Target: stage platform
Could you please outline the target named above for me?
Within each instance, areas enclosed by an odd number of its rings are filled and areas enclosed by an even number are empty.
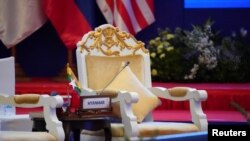
[[[237,111],[224,111],[208,110],[204,110],[204,112],[207,116],[208,120],[208,122],[213,124],[216,123],[220,122],[223,123],[245,123],[246,121],[246,120],[242,114],[241,114]],[[154,110],[153,113],[153,119],[156,121],[174,121],[191,122],[191,116],[189,111],[187,110]],[[40,108],[33,108],[29,109],[23,108],[18,108],[17,107],[16,112],[19,115],[24,114],[28,114],[31,112],[39,112],[43,110]],[[250,115],[250,112],[248,112],[249,113]]]
[[[250,83],[208,83],[169,83],[153,82],[153,87],[162,87],[169,88],[179,86],[193,87],[193,88],[206,90],[208,94],[208,99],[202,103],[203,108],[204,110],[221,111],[235,111],[235,108],[230,105],[232,101],[236,102],[246,109],[246,110],[250,111],[250,103],[249,105],[250,97]],[[49,94],[53,91],[55,91],[62,95],[65,95],[69,86],[67,81],[53,81],[46,79],[35,79],[31,81],[21,82],[16,82],[16,94],[32,93],[45,94]],[[157,108],[157,110],[161,110],[165,109],[172,110],[187,110],[189,106],[189,102],[175,102],[166,100],[162,100],[162,105]]]
[[[236,110],[232,107],[230,103],[233,101],[238,103],[239,104],[247,110],[250,111],[250,103],[249,105],[250,97],[250,83],[166,83],[154,82],[153,85],[155,87],[159,87],[157,86],[168,88],[174,87],[178,86],[191,87],[198,89],[203,89],[207,91],[208,95],[208,97],[206,101],[202,103],[202,106],[204,110],[218,110],[227,111]],[[176,110],[188,109],[190,103],[186,102],[181,102],[183,103],[177,102],[172,102],[164,99],[162,105],[157,109],[178,109]]]
[[[202,103],[203,105],[204,112],[207,116],[209,123],[216,123],[220,122],[229,123],[242,123],[247,122],[243,115],[231,106],[229,102],[233,101],[237,102],[249,112],[250,112],[250,103],[249,105],[250,97],[250,83],[245,83],[241,84],[237,83],[199,83],[201,84],[193,83],[166,83],[154,82],[152,86],[158,87],[162,87],[169,88],[179,86],[193,87],[193,88],[206,90],[208,94],[208,99]],[[156,108],[153,113],[154,120],[159,121],[182,121],[191,122],[191,116],[189,112],[189,102],[175,102],[164,100],[162,100],[162,105]],[[69,86],[67,81],[54,81],[43,79],[35,79],[37,80],[22,82],[16,82],[16,93],[19,94],[32,93],[45,94],[49,94],[53,91],[55,91],[62,95],[66,94],[68,86]],[[17,108],[17,114],[24,114],[28,113],[32,111],[39,111],[42,109],[33,109],[29,111],[23,109]]]

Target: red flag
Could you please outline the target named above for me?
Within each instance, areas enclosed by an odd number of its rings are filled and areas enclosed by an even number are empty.
[[[110,24],[112,24],[118,27],[122,30],[129,32],[132,34],[135,34],[154,22],[155,20],[153,12],[153,0],[96,0],[98,5],[107,21]]]
[[[91,30],[91,28],[84,16],[79,9],[76,4],[74,0],[44,0],[43,6],[45,11],[45,13],[49,19],[52,23],[65,45],[69,48],[74,48],[76,47],[76,43],[81,39],[84,34]]]
[[[70,106],[71,112],[73,112],[79,108],[80,106],[80,97],[76,91],[73,91],[71,94],[71,102]]]

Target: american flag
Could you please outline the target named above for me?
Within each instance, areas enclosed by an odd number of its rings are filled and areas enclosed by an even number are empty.
[[[99,7],[108,23],[116,26],[122,30],[129,32],[134,35],[140,31],[144,28],[151,24],[155,21],[153,10],[153,0],[96,0]]]

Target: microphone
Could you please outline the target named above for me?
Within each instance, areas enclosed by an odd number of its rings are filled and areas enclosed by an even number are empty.
[[[98,93],[96,94],[100,95],[105,91],[103,90],[107,90],[106,89],[114,80],[126,67],[130,64],[130,61],[129,61],[124,62],[126,63],[122,62],[122,66],[123,66],[115,75],[109,82],[110,83],[106,83],[108,84]]]
[[[130,64],[130,62],[128,61],[126,61],[123,68],[120,70],[122,70]]]

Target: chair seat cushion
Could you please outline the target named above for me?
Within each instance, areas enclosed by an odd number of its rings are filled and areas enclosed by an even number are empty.
[[[0,134],[0,141],[57,141],[56,137],[46,132],[30,132],[14,131],[1,131]]]
[[[138,123],[139,131],[139,137],[152,137],[162,135],[178,134],[183,133],[193,132],[197,132],[200,130],[194,124],[190,123],[186,123],[170,122],[144,122],[139,124]],[[125,137],[123,124],[117,123],[113,123],[111,124],[111,128],[112,136],[115,137]],[[103,136],[104,134],[103,130],[96,131],[82,130],[82,134],[90,135],[95,136]]]

